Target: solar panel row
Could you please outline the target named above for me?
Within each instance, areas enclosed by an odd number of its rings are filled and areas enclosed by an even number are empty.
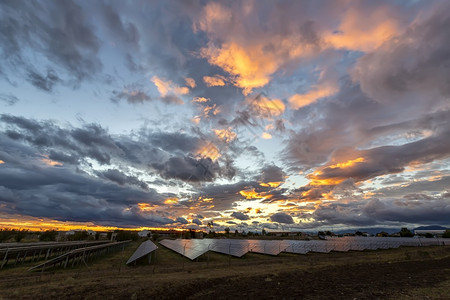
[[[10,260],[14,261],[14,265],[19,264],[17,263],[23,264],[27,259],[31,262],[38,261],[42,259],[46,260],[52,257],[58,256],[68,251],[79,248],[108,243],[110,241],[73,241],[71,242],[53,242],[31,243],[8,243],[3,245],[0,249],[0,269],[7,265]]]
[[[115,242],[85,247],[72,250],[61,255],[31,268],[29,270],[43,269],[44,271],[46,268],[53,267],[59,265],[65,268],[69,265],[73,266],[81,263],[82,262],[87,263],[87,261],[91,260],[100,255],[103,255],[115,250],[119,249],[123,249],[125,245],[132,241],[128,240],[127,241]]]
[[[247,253],[251,252],[271,255],[275,256],[282,252],[302,254],[312,252],[327,253],[331,251],[347,252],[351,250],[357,251],[396,248],[404,246],[450,245],[450,241],[439,239],[405,238],[379,237],[345,237],[341,238],[330,238],[326,240],[252,240],[230,239],[199,239],[185,240],[181,239],[175,240],[162,240],[160,244],[192,260],[194,260],[208,251],[213,251],[237,257],[241,257]]]

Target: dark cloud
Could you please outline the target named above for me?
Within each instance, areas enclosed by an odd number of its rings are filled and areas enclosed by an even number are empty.
[[[286,224],[293,224],[294,222],[293,218],[289,215],[284,213],[276,213],[272,215],[271,214],[270,219],[273,223],[274,222]]]
[[[450,156],[450,136],[449,123],[444,126],[436,129],[436,134],[432,136],[413,142],[398,146],[384,146],[362,151],[356,151],[352,154],[354,158],[363,158],[363,161],[357,162],[350,166],[346,167],[327,167],[321,168],[321,173],[316,175],[312,175],[313,178],[321,180],[328,179],[341,179],[352,178],[356,181],[363,181],[377,176],[394,173],[400,173],[411,163],[417,163],[426,164],[438,159],[443,159]],[[337,153],[336,156],[346,157]]]
[[[403,34],[386,43],[379,49],[362,57],[357,63],[354,73],[354,78],[360,82],[363,91],[379,102],[385,104],[400,102],[404,105],[416,105],[428,110],[437,103],[447,101],[450,91],[450,67],[450,38],[446,29],[450,26],[450,17],[446,12],[450,7],[447,2],[435,5],[431,13],[411,24]]]
[[[0,101],[2,101],[8,105],[10,105],[10,106],[15,104],[20,100],[17,97],[11,94],[8,94],[0,93]]]
[[[102,64],[96,55],[100,47],[99,39],[93,31],[89,18],[79,4],[70,1],[56,2],[45,6],[38,2],[11,3],[15,1],[3,1],[1,10],[2,24],[0,28],[1,51],[6,62],[6,66],[10,68],[22,68],[22,70],[32,70],[32,66],[28,59],[25,49],[30,49],[37,55],[44,57],[50,62],[65,70],[71,80],[77,82],[89,78],[102,69]],[[42,76],[32,71],[28,73],[30,81],[37,87],[46,91],[51,91],[55,82],[60,80],[54,71]]]
[[[146,166],[157,171],[165,179],[173,178],[191,182],[211,181],[222,176],[228,177],[234,175],[234,169],[232,161],[222,163],[206,158],[192,156],[191,152],[200,147],[199,143],[204,143],[199,138],[185,134],[141,131],[138,141],[133,140],[126,136],[111,136],[106,129],[97,124],[87,124],[80,128],[62,128],[53,123],[44,121],[40,122],[30,119],[2,114],[1,119],[9,128],[5,133],[12,139],[27,141],[51,156],[56,160],[60,159],[67,163],[80,163],[87,158],[91,158],[104,165],[109,164],[113,161],[124,162],[141,167]]]
[[[171,95],[167,95],[163,97],[161,97],[161,99],[162,101],[168,104],[173,104],[182,105],[184,102],[181,98],[175,95],[169,94]]]
[[[116,102],[116,103],[123,99],[127,101],[132,104],[143,103],[147,101],[151,101],[152,99],[147,93],[141,90],[135,89],[131,89],[130,91],[128,86],[125,89],[121,91],[117,91],[115,90],[112,92],[111,101]]]
[[[185,218],[181,217],[177,217],[176,220],[176,222],[183,224],[187,224],[189,223]]]
[[[196,218],[192,220],[192,224],[193,223],[200,226],[202,225],[202,221]]]
[[[0,178],[2,189],[2,196],[0,201],[3,205],[1,210],[5,213],[49,218],[63,221],[94,222],[98,224],[117,226],[137,226],[171,224],[173,220],[163,215],[151,214],[137,208],[137,203],[145,202],[154,205],[162,204],[164,197],[151,189],[144,190],[132,188],[127,185],[119,185],[102,180],[75,169],[64,167],[54,167],[43,164],[36,155],[33,149],[23,144],[6,140],[3,135],[0,139],[2,148],[14,152],[13,157],[0,150],[0,156],[5,162],[0,169]]]
[[[449,224],[448,217],[450,212],[448,208],[448,201],[441,198],[429,199],[418,199],[411,201],[411,199],[380,199],[374,198],[369,200],[351,201],[347,203],[332,203],[328,205],[324,205],[317,209],[313,214],[316,222],[313,226],[334,224],[334,226],[338,225],[355,226],[373,226],[379,223],[400,227],[406,224],[434,224],[438,223],[444,225]]]
[[[267,165],[261,169],[261,174],[259,180],[265,183],[270,182],[283,182],[285,179],[286,174],[280,167],[273,165]]]
[[[161,176],[165,178],[177,178],[186,181],[198,182],[199,181],[211,181],[216,178],[220,169],[217,163],[208,158],[195,158],[186,156],[184,157],[171,157],[168,161],[163,164],[159,163],[153,163],[151,166],[160,172]]]
[[[139,31],[134,23],[128,19],[124,18],[125,20],[122,19],[117,10],[118,8],[114,7],[110,5],[104,5],[101,9],[102,15],[105,21],[107,30],[110,30],[112,36],[120,39],[120,45],[126,48],[131,47],[135,48],[135,49],[139,47],[140,35]]]
[[[42,75],[32,70],[28,70],[28,74],[27,75],[29,82],[37,88],[47,92],[52,92],[53,90],[53,86],[59,82],[62,81],[52,69],[48,70],[46,75]]]
[[[146,183],[138,179],[137,177],[133,176],[129,176],[118,170],[114,169],[109,169],[109,170],[102,172],[97,172],[98,176],[109,180],[114,182],[122,186],[127,184],[130,185],[134,185],[139,187],[144,190],[148,190],[148,187]]]
[[[230,216],[236,219],[243,220],[249,220],[250,218],[247,214],[240,212],[233,212]]]

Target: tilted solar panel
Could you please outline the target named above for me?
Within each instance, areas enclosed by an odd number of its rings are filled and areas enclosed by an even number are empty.
[[[128,264],[132,263],[145,256],[156,250],[158,248],[153,242],[149,241],[145,241],[139,246],[133,254],[128,260],[126,264]]]

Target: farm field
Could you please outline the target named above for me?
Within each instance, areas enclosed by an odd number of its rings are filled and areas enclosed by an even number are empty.
[[[34,264],[26,263],[18,267],[6,268],[0,272],[0,299],[211,299],[234,299],[238,298],[279,299],[449,299],[448,292],[450,288],[450,247],[435,246],[423,247],[404,247],[386,250],[319,253],[311,253],[300,255],[283,253],[276,257],[252,253],[248,253],[242,258],[236,258],[216,253],[209,252],[193,262],[160,245],[150,264],[144,259],[134,266],[126,266],[125,263],[140,243],[136,241],[122,251],[113,253],[89,263],[66,269],[57,268],[39,272],[27,271]]]

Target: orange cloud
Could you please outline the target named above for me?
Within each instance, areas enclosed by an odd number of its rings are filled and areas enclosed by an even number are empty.
[[[264,132],[263,132],[261,136],[263,139],[272,139],[272,135],[270,133]]]
[[[47,165],[52,166],[63,166],[63,163],[49,159],[46,155],[44,158],[40,159],[40,161]]]
[[[206,32],[210,40],[207,46],[201,49],[199,53],[200,57],[207,59],[210,64],[220,67],[230,75],[227,81],[242,89],[244,95],[250,94],[253,89],[265,86],[270,81],[273,74],[290,61],[313,54],[317,45],[308,44],[298,30],[288,34],[269,32],[264,32],[260,29],[246,28],[245,21],[254,12],[253,3],[248,2],[244,5],[235,6],[232,10],[216,2],[210,2],[204,6],[199,18],[194,21],[194,31],[200,30]]]
[[[219,48],[212,46],[201,50],[200,54],[203,58],[207,58],[209,63],[220,67],[231,75],[231,79],[234,84],[235,85],[243,89],[243,94],[248,95],[255,88],[265,86],[270,80],[270,75],[274,73],[278,67],[276,62],[271,56],[267,56],[263,48],[257,45],[252,47],[245,48],[233,42],[231,43],[225,43]]]
[[[217,137],[218,137],[223,141],[227,143],[231,142],[232,141],[236,138],[237,134],[230,129],[232,128],[227,128],[229,129],[213,129],[213,130]]]
[[[193,102],[202,103],[208,102],[210,99],[203,97],[194,97],[196,98],[193,98],[192,102],[193,100]]]
[[[2,160],[0,160],[0,164],[3,164],[6,163]]]
[[[148,203],[138,203],[138,208],[142,211],[151,211],[156,209],[157,207],[154,206]]]
[[[186,85],[190,87],[190,88],[194,88],[196,87],[196,83],[194,79],[192,78],[186,77],[188,78],[185,78]]]
[[[239,191],[240,194],[247,199],[268,199],[272,197],[272,195],[271,194],[263,193],[259,193],[255,191],[255,188],[250,188],[252,189],[247,189]]]
[[[215,104],[211,106],[208,106],[204,107],[203,112],[205,117],[208,117],[210,114],[211,113],[214,115],[218,115],[216,114],[220,113],[220,108]]]
[[[330,96],[336,93],[339,89],[333,84],[328,83],[326,84],[318,85],[312,88],[309,92],[302,94],[296,94],[290,97],[289,100],[290,105],[293,109],[297,109],[308,105],[322,98]]]
[[[362,157],[358,157],[358,158],[351,160],[349,160],[345,162],[339,163],[332,165],[328,166],[328,168],[346,168],[351,167],[358,163],[363,162],[366,160]]]
[[[219,86],[225,86],[226,78],[220,75],[215,75],[213,76],[205,76],[204,75],[203,80],[208,87]]]
[[[209,2],[204,8],[202,12],[202,16],[194,25],[194,32],[197,32],[198,30],[207,31],[214,31],[215,29],[219,29],[221,25],[223,26],[230,22],[232,17],[232,12],[228,9],[224,7],[219,3],[213,2]]]
[[[353,167],[357,164],[365,161],[363,157],[360,157],[355,159],[323,167],[322,170],[318,170],[307,176],[310,181],[310,184],[315,186],[328,185],[336,185],[341,183],[347,179],[347,177],[337,175],[332,177],[326,177],[322,171],[324,169],[344,169]]]
[[[159,94],[160,92],[161,97],[166,97],[169,93],[173,93],[177,95],[184,95],[189,93],[189,88],[185,87],[182,87],[178,86],[171,81],[166,81],[156,76],[152,76],[151,80],[155,85],[157,87]]]
[[[175,197],[170,197],[172,198],[166,198],[164,202],[166,204],[172,205],[173,204],[177,204],[179,200],[179,199]]]
[[[267,187],[271,187],[275,188],[282,184],[284,182],[269,182],[265,183],[260,183],[260,186]]]
[[[198,199],[203,202],[211,202],[215,199],[213,198],[204,198],[200,196]]]
[[[254,188],[253,188],[251,189],[250,189],[239,191],[240,194],[247,199],[257,199],[262,198],[264,197],[260,194],[256,192]]]
[[[333,47],[339,49],[355,50],[367,52],[376,49],[383,43],[395,35],[396,35],[399,30],[399,26],[387,7],[380,7],[369,13],[362,13],[355,9],[348,10],[339,26],[337,31],[324,34],[324,41]]]
[[[202,147],[196,151],[196,155],[205,158],[209,158],[214,161],[221,157],[221,155],[218,148],[212,143],[211,142],[206,145]]]

